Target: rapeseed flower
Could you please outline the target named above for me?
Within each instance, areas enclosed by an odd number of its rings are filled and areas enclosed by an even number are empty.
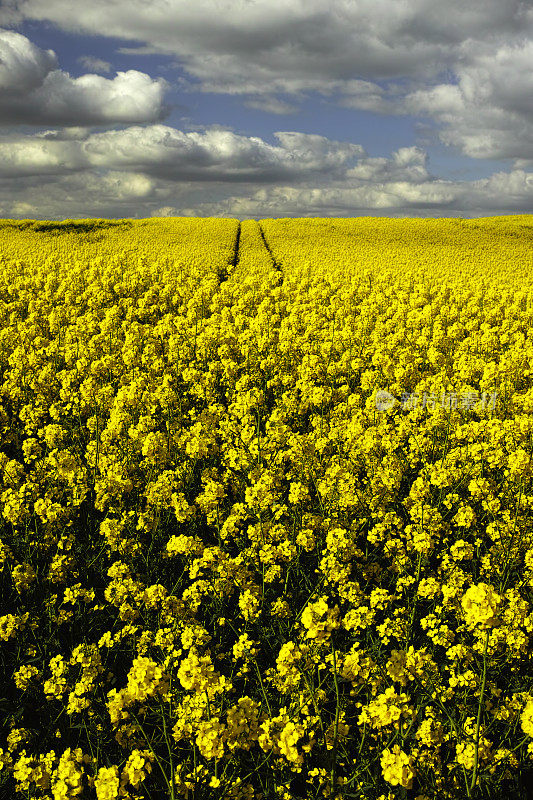
[[[400,785],[407,789],[411,789],[416,773],[414,769],[414,760],[412,756],[408,756],[396,743],[391,750],[385,749],[382,754],[381,759],[382,772],[384,780],[393,785]]]
[[[528,587],[533,585],[533,538],[526,521],[531,498],[532,370],[529,217],[476,220],[278,220],[184,219],[0,223],[0,355],[3,366],[0,469],[0,568],[8,584],[0,628],[9,692],[3,692],[9,726],[0,745],[0,768],[5,791],[65,799],[92,793],[100,800],[140,795],[147,777],[152,791],[185,798],[208,791],[214,800],[296,795],[288,773],[304,773],[317,797],[341,796],[350,780],[346,754],[364,747],[378,797],[385,781],[398,793],[421,783],[417,800],[462,796],[473,769],[481,770],[495,791],[532,757],[532,715],[523,666],[533,629]],[[45,730],[68,750],[39,754],[33,750]],[[84,756],[96,742],[106,742],[106,767]],[[377,741],[388,727],[403,739],[390,747]],[[383,411],[375,401],[385,391],[395,401]]]
[[[483,629],[491,628],[500,624],[500,619],[497,613],[500,607],[502,597],[494,590],[494,587],[484,582],[480,583],[472,586],[466,591],[462,598],[461,602],[467,625],[472,628],[477,626]]]

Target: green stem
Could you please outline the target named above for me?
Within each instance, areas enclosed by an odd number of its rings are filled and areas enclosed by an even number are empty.
[[[164,734],[168,750],[169,756],[171,774],[170,795],[171,800],[175,800],[174,787],[175,787],[174,772],[173,762],[171,748],[167,732],[163,706],[161,705]]]
[[[169,797],[173,791],[170,786],[166,773],[142,725],[135,714],[131,709],[130,712],[134,719],[136,723],[139,727],[151,751],[154,755],[156,761],[161,771],[168,788],[169,792]]]
[[[260,683],[262,692],[269,712],[270,717],[272,717],[272,714],[268,700],[264,687],[261,676],[259,668],[256,660],[254,656],[253,659],[256,668]]]
[[[318,705],[316,700],[315,693],[310,683],[306,674],[302,670],[302,674],[311,696],[315,713],[318,718],[320,726],[326,752],[327,752],[327,740],[323,725],[322,718],[319,712]]]
[[[447,717],[455,733],[457,740],[459,737],[457,727],[453,719],[439,697],[437,688],[434,683],[430,674],[429,675],[426,671],[425,676],[434,691],[435,697],[427,691],[426,687],[422,683],[414,672],[408,670],[413,676],[416,685],[420,687],[426,697],[431,700],[434,700]],[[470,797],[470,793],[467,779],[465,766],[461,764],[466,784],[467,796]]]
[[[409,646],[409,642],[411,637],[414,621],[415,611],[417,603],[417,593],[415,593],[413,603],[407,636],[406,641],[405,649],[407,650]],[[416,581],[416,586],[418,587],[420,575],[422,553],[423,552],[419,552],[418,559]]]
[[[475,743],[474,768],[470,789],[470,793],[472,792],[476,782],[478,762],[479,732],[480,728],[482,710],[483,698],[486,682],[487,650],[490,633],[490,629],[487,629],[483,657],[483,672],[481,690],[478,711],[476,730]]]
[[[334,736],[332,758],[331,781],[331,790],[333,794],[335,792],[336,776],[336,757],[338,733],[339,715],[340,708],[339,691],[337,675],[336,661],[335,648],[332,641],[333,667],[333,671],[336,694],[336,708],[335,721]]]
[[[196,781],[197,767],[196,746],[195,742],[193,740],[193,748],[194,770],[194,777],[193,794],[193,798],[197,797],[196,796]]]

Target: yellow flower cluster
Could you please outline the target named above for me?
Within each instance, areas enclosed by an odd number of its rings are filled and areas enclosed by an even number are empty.
[[[409,697],[406,693],[397,694],[393,687],[388,687],[383,694],[380,695],[366,707],[364,707],[358,719],[358,724],[368,723],[373,727],[381,728],[390,725],[398,728],[398,722],[402,719],[409,719],[413,720],[416,716],[416,711],[409,703]]]
[[[322,596],[315,602],[307,605],[301,617],[301,623],[305,628],[307,637],[321,643],[328,641],[332,631],[339,627],[339,607],[335,606],[332,610],[328,605],[327,600],[327,596]]]
[[[23,630],[29,618],[29,611],[21,615],[14,615],[10,613],[0,617],[0,638],[6,641],[16,636],[18,632]]]
[[[34,680],[38,680],[41,676],[39,669],[34,665],[29,664],[27,665],[23,665],[15,672],[13,677],[17,688],[26,691]]]
[[[385,749],[381,758],[381,763],[384,780],[393,785],[400,785],[407,789],[411,789],[413,784],[413,780],[415,773],[413,769],[414,760],[412,756],[408,756],[396,743],[391,750]]]
[[[126,688],[120,690],[112,689],[108,694],[108,708],[111,721],[114,725],[122,719],[127,719],[129,714],[125,709],[137,702],[143,702],[148,698],[157,694],[164,696],[168,690],[168,678],[161,667],[148,657],[138,657],[133,661],[133,665],[129,671]]]
[[[499,624],[497,613],[502,598],[494,589],[494,587],[483,582],[478,584],[471,586],[464,595],[461,602],[465,615],[466,622],[471,628],[478,625],[482,628],[492,627]]]
[[[533,503],[533,290],[531,279],[531,216],[480,219],[193,219],[0,221],[0,574],[1,590],[0,789],[6,796],[53,800],[160,797],[247,800],[330,798],[442,800],[508,791],[533,758],[533,709],[528,662],[533,634],[533,534],[529,520]]]

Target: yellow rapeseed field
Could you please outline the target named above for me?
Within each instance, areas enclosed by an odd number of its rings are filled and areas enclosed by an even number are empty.
[[[527,798],[533,790],[533,471],[533,216],[476,219],[302,219],[254,220],[175,218],[135,220],[0,221],[0,799],[163,800],[251,800]]]

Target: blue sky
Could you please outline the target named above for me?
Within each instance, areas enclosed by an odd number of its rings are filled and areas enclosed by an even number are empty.
[[[434,0],[269,0],[155,0],[149,4],[135,0],[98,0],[74,7],[65,0],[9,0],[0,7],[0,216],[18,218],[142,217],[171,215],[234,216],[244,219],[278,216],[482,216],[530,212],[533,193],[533,9],[521,0],[475,0],[470,4],[448,0],[446,14]]]

